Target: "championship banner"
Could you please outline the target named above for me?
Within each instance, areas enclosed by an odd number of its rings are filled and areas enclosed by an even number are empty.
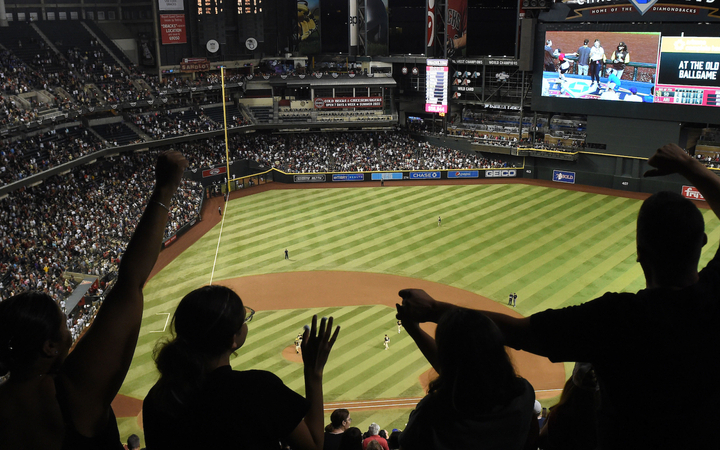
[[[159,11],[173,11],[184,10],[184,5],[183,0],[158,0]]]
[[[383,101],[382,97],[356,97],[322,98],[319,97],[314,99],[314,108],[319,109],[354,108],[381,108],[383,105]]]
[[[162,44],[183,44],[187,43],[186,33],[185,16],[184,14],[160,14],[160,24],[162,40]]]
[[[542,12],[539,16],[539,20],[543,22],[632,22],[636,21],[699,22],[720,22],[720,12],[715,0],[677,0],[673,1],[647,0],[556,0],[549,11]]]

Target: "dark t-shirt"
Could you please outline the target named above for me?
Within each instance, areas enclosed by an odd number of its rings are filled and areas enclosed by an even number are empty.
[[[309,410],[309,403],[301,396],[290,389],[276,376],[270,372],[254,370],[246,371],[233,371],[230,366],[223,366],[210,373],[202,393],[197,396],[189,410],[181,413],[175,419],[161,412],[155,400],[156,386],[151,389],[143,404],[143,418],[146,443],[149,450],[210,448],[215,449],[279,449],[279,440],[288,436],[297,426]]]
[[[581,65],[589,65],[590,52],[590,48],[586,46],[583,46],[578,49],[578,64]]]
[[[717,447],[715,431],[720,419],[720,392],[714,382],[714,377],[720,370],[718,351],[720,339],[720,259],[718,253],[700,274],[699,283],[680,290],[656,288],[642,290],[637,293],[608,293],[599,298],[581,305],[557,310],[548,310],[531,316],[530,321],[538,352],[554,361],[574,361],[591,362],[594,366],[600,387],[601,403],[599,410],[599,438],[603,448],[699,448],[713,441]]]
[[[339,449],[341,443],[344,435],[344,433],[335,434],[326,432],[324,434],[324,443],[323,450],[335,450]]]
[[[534,414],[533,410],[535,398],[534,388],[526,380],[521,379],[523,390],[507,404],[494,408],[491,412],[471,414],[459,413],[446,396],[434,392],[425,396],[410,415],[408,423],[399,438],[401,448],[408,450],[444,450],[489,449],[518,450],[523,449],[530,429]]]
[[[99,434],[91,438],[81,435],[77,430],[72,420],[68,405],[67,395],[63,384],[56,379],[55,385],[56,389],[56,397],[61,410],[65,424],[65,433],[62,448],[64,450],[122,450],[122,444],[120,438],[115,414],[111,407],[109,410],[109,416],[105,427]]]

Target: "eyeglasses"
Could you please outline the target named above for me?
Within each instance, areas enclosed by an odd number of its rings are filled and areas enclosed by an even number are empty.
[[[251,321],[252,320],[255,313],[255,310],[246,306],[245,305],[246,315],[244,322],[245,323],[247,323]]]

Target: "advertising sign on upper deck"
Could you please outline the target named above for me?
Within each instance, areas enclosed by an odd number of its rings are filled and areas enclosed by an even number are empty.
[[[328,98],[323,98],[319,97],[314,99],[314,105],[316,109],[326,109],[349,108],[383,108],[383,101],[382,97],[362,97]]]

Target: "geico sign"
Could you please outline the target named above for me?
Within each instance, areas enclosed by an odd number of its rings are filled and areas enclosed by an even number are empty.
[[[491,177],[514,177],[518,176],[516,170],[489,170],[487,171],[486,172],[486,177],[490,178]]]

